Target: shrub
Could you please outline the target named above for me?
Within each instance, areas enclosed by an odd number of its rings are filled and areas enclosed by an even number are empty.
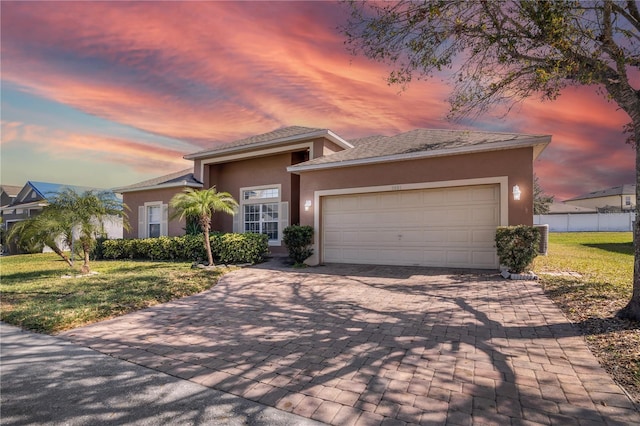
[[[292,225],[285,228],[283,232],[284,237],[283,241],[288,250],[289,256],[295,263],[295,265],[300,265],[313,254],[313,249],[311,248],[312,240],[314,232],[313,227],[309,226]]]
[[[518,225],[519,226],[498,227],[496,231],[496,242],[497,252],[501,265],[505,265],[513,273],[522,273],[538,254],[538,247],[540,235],[539,229],[532,226]]]
[[[202,234],[173,237],[164,237],[140,239],[124,239],[106,240],[101,245],[103,259],[136,259],[174,261],[199,261],[206,258]],[[266,235],[254,234],[217,234],[211,235],[211,242],[214,259],[219,262],[226,263],[256,263],[262,261],[268,250],[268,239]]]

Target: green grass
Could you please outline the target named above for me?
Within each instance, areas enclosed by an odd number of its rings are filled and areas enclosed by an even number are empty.
[[[584,232],[582,233],[550,233],[549,238],[549,248],[547,256],[539,256],[534,262],[534,270],[538,273],[549,271],[577,272],[583,275],[581,279],[543,276],[544,283],[558,291],[580,291],[595,297],[611,296],[622,299],[627,299],[631,296],[633,273],[633,248],[631,232]]]
[[[191,263],[148,262],[136,261],[91,261],[91,269],[99,274],[73,278],[62,278],[66,274],[78,275],[78,270],[72,270],[54,254],[37,254],[0,257],[0,320],[38,332],[54,333],[102,320],[199,292],[214,286],[223,270],[208,271],[191,268]],[[80,260],[76,264],[79,269]]]

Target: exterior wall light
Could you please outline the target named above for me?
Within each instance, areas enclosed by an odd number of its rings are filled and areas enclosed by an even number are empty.
[[[309,211],[310,208],[312,204],[311,200],[306,200],[304,206],[305,211]]]
[[[520,200],[521,195],[521,191],[518,185],[514,185],[516,186],[513,186],[513,197],[516,201]]]

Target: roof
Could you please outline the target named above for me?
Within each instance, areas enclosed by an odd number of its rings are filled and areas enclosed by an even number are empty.
[[[0,185],[0,190],[4,191],[7,194],[11,197],[15,197],[19,193],[22,188],[22,186],[10,185]]]
[[[596,213],[598,209],[578,206],[574,205],[566,204],[563,202],[554,202],[549,205],[549,214],[565,214],[569,213],[573,214],[590,213]]]
[[[176,187],[188,187],[201,188],[204,184],[196,179],[191,168],[166,175],[147,180],[127,186],[114,189],[114,192],[122,193],[154,189],[158,189]]]
[[[78,193],[83,193],[92,190],[102,190],[102,189],[73,185],[53,183],[46,182],[28,181],[27,184],[43,199],[47,200],[51,197],[67,189],[70,189]]]
[[[183,156],[188,160],[193,160],[240,151],[248,150],[257,148],[311,139],[321,137],[325,137],[340,145],[345,148],[350,148],[353,146],[334,133],[327,129],[312,128],[297,126],[292,126],[274,130],[274,131],[252,136],[205,150]]]
[[[20,190],[10,205],[4,207],[35,207],[44,205],[58,194],[65,190],[69,189],[79,194],[82,194],[88,191],[102,191],[111,192],[110,190],[98,188],[64,184],[46,182],[28,181]],[[35,196],[25,199],[32,191]],[[112,194],[115,198],[116,194]]]
[[[580,195],[564,201],[571,201],[587,199],[607,197],[611,196],[626,195],[635,195],[636,191],[636,184],[625,184],[623,185],[617,186],[609,188]]]
[[[418,129],[388,137],[376,136],[354,140],[352,144],[355,147],[289,167],[289,171],[294,172],[332,167],[342,167],[361,164],[414,159],[418,158],[460,154],[531,146],[537,148],[534,153],[534,159],[552,139],[549,135],[535,135],[458,130],[447,130]]]

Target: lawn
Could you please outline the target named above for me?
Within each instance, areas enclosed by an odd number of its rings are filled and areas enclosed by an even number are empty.
[[[215,285],[219,277],[225,270],[208,271],[200,269],[191,269],[191,263],[124,261],[95,261],[90,264],[96,275],[68,278],[62,276],[79,273],[72,270],[54,254],[38,254],[0,257],[0,320],[37,332],[54,333],[99,321],[203,291]]]
[[[579,326],[585,335],[590,348],[603,366],[632,396],[636,402],[640,402],[640,324],[616,318],[615,313],[627,303],[631,295],[633,274],[633,251],[632,236],[631,232],[617,233],[550,233],[548,256],[540,256],[534,261],[533,268],[538,275],[545,291],[564,312],[567,318]],[[549,275],[545,273],[558,273],[564,271],[564,275]]]

